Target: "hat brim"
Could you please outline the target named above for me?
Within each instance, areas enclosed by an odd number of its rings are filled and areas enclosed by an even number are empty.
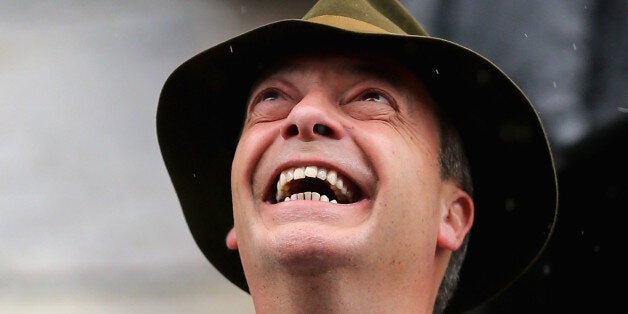
[[[179,66],[167,79],[160,96],[157,113],[157,130],[160,149],[189,227],[198,246],[214,267],[233,283],[244,290],[248,290],[238,253],[227,249],[224,238],[233,225],[230,183],[231,162],[242,126],[249,90],[264,67],[291,53],[324,46],[386,54],[405,65],[423,79],[438,105],[445,110],[459,130],[470,162],[473,179],[476,214],[467,256],[461,271],[461,280],[449,309],[463,311],[484,303],[510,284],[539,256],[552,233],[557,211],[557,191],[554,165],[546,135],[536,111],[522,92],[500,69],[479,54],[452,42],[432,37],[358,33],[300,20],[284,20],[255,29],[200,53]]]

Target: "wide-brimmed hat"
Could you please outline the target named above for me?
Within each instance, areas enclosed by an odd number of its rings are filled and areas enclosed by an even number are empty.
[[[438,105],[452,120],[461,135],[470,163],[474,186],[475,218],[466,259],[462,267],[459,286],[448,309],[455,311],[465,311],[486,302],[508,286],[528,268],[542,252],[553,230],[557,211],[557,185],[553,160],[545,132],[535,109],[519,88],[496,66],[478,53],[449,41],[429,36],[398,1],[341,1],[321,0],[301,19],[283,20],[257,28],[204,51],[183,63],[168,78],[161,93],[157,113],[157,132],[161,152],[190,230],[198,246],[213,265],[234,284],[248,292],[247,285],[238,252],[227,250],[225,236],[233,225],[230,180],[231,163],[244,119],[246,103],[252,84],[269,65],[296,53],[320,49],[334,49],[386,55],[404,65],[422,79]]]

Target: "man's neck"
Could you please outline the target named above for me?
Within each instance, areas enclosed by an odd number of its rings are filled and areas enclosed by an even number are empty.
[[[363,276],[365,272],[354,272],[362,275],[357,277],[350,272],[341,273],[338,271],[321,274],[287,274],[274,276],[260,286],[252,286],[251,292],[257,313],[362,313],[431,313],[435,296],[432,294],[420,296],[415,290],[403,285],[395,285],[389,280],[383,279],[383,281],[373,276]]]

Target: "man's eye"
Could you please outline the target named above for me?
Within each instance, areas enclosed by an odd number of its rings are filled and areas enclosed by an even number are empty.
[[[275,89],[266,89],[257,95],[255,103],[258,103],[268,101],[272,101],[277,100],[283,97],[283,95],[279,90]]]
[[[285,118],[289,113],[293,105],[292,99],[287,92],[277,87],[270,87],[270,86],[259,90],[261,91],[255,93],[247,109],[247,121],[253,124],[274,121]]]
[[[389,102],[389,100],[386,95],[380,92],[376,91],[370,91],[363,93],[359,98],[359,100],[365,101],[382,102]]]

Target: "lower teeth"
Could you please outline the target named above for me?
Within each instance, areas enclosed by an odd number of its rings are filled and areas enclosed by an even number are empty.
[[[334,199],[330,200],[328,196],[324,195],[320,195],[319,193],[315,192],[304,192],[300,193],[295,193],[288,197],[285,197],[284,201],[299,200],[311,200],[329,202],[333,203],[337,203],[337,200]]]

